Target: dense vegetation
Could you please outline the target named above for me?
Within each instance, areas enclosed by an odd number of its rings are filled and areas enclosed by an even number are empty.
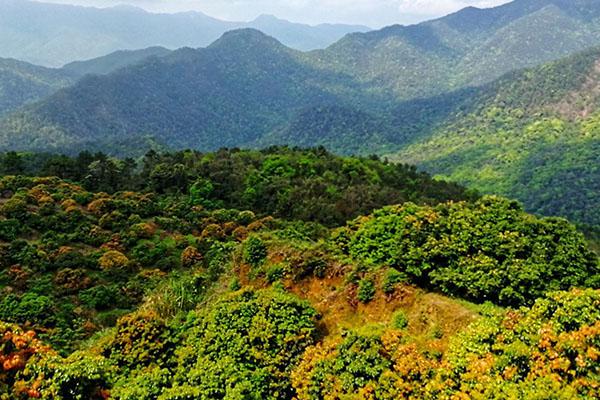
[[[449,92],[489,82],[512,70],[536,65],[581,51],[599,43],[597,23],[600,12],[597,2],[586,0],[520,0],[491,9],[481,10],[470,8],[437,20],[407,27],[394,26],[371,32],[350,34],[325,50],[302,53],[286,47],[275,39],[251,29],[228,32],[207,48],[193,50],[188,48],[166,54],[159,60],[151,58],[114,75],[80,81],[74,87],[13,116],[0,127],[2,148],[41,150],[48,147],[71,152],[93,147],[109,149],[110,153],[144,151],[153,145],[211,150],[224,146],[252,146],[268,144],[325,145],[338,152],[357,153],[393,151],[427,131],[457,110],[467,94],[453,95],[450,110],[446,101]],[[114,54],[90,63],[72,65],[66,70],[103,71],[119,57],[118,65],[138,63],[144,54],[153,54],[157,49]],[[270,23],[263,16],[260,28]],[[147,46],[162,44],[157,40]]]
[[[0,182],[0,386],[3,399],[293,399],[359,398],[388,399],[401,397],[432,398],[456,396],[533,398],[551,392],[562,398],[595,398],[598,354],[599,259],[585,247],[583,236],[564,220],[538,218],[525,214],[517,203],[493,196],[457,202],[466,195],[459,187],[435,181],[411,169],[374,160],[335,157],[319,149],[300,151],[283,148],[264,151],[223,151],[207,155],[190,152],[146,156],[140,170],[130,169],[130,182],[102,193],[102,174],[92,177],[102,163],[121,167],[125,162],[83,154],[76,158],[5,154],[1,168],[21,164],[22,172],[32,173],[60,166],[87,185],[99,185],[90,191],[59,178],[5,176]],[[311,200],[326,208],[336,198],[319,198],[301,190],[295,200],[302,205],[291,214],[265,206],[273,191],[255,191],[263,201],[236,204],[228,195],[239,196],[237,181],[217,180],[233,172],[259,188],[255,175],[276,183],[276,191],[312,186],[310,180],[326,176],[332,192],[343,192],[367,178],[379,177],[371,192],[393,191],[398,201],[412,200],[433,205],[406,204],[382,209],[347,224],[302,211]],[[352,216],[380,206],[359,201]],[[302,166],[323,174],[290,173]],[[127,185],[143,185],[142,191],[122,190]],[[168,172],[186,172],[181,176],[164,176]],[[453,297],[449,298],[426,290],[437,290]],[[88,170],[76,169],[88,160]],[[339,226],[330,229],[321,222]],[[249,210],[231,208],[246,205]]]
[[[509,195],[522,201],[530,211],[546,215],[564,216],[589,227],[600,227],[600,120],[599,116],[600,102],[597,89],[600,85],[599,50],[592,50],[564,60],[510,75],[496,82],[481,93],[475,101],[455,118],[404,149],[392,159],[415,163],[428,170],[482,191]]]
[[[594,0],[520,0],[489,10],[468,9],[433,22],[350,35],[326,50],[302,54],[253,29],[230,32],[206,49],[169,51],[159,48],[114,54],[54,71],[9,61],[0,64],[0,113],[58,88],[66,74],[113,73],[91,76],[0,121],[0,149],[59,150],[69,155],[7,152],[0,154],[0,400],[79,400],[400,399],[591,399],[600,398],[600,239],[600,157],[600,51],[592,50],[557,62],[510,74],[477,88],[512,68],[553,59],[598,42],[600,9]],[[514,196],[524,203],[478,193],[380,157],[337,157],[320,147],[303,150],[282,145],[323,145],[345,154],[394,153],[393,160],[408,161],[484,192]],[[288,24],[265,16],[254,22],[270,27]],[[154,18],[137,10],[115,9],[106,15],[128,14]],[[233,149],[163,152],[165,148],[215,149],[226,144]],[[237,146],[258,147],[282,144],[262,150],[239,150]],[[214,30],[220,23],[196,16]],[[0,16],[0,34],[11,25]],[[186,21],[189,15],[177,15],[172,21]],[[300,31],[326,29],[295,26]]]
[[[75,76],[67,72],[40,67],[16,60],[0,58],[0,116],[3,116],[17,109],[25,104],[30,103],[44,98],[52,94],[61,88],[73,83]]]
[[[132,159],[120,160],[110,158],[102,154],[81,153],[77,157],[8,153],[0,155],[0,173],[9,175],[54,176],[82,183],[88,190],[112,193],[125,190],[154,192],[160,194],[189,194],[193,204],[211,208],[227,208],[250,209],[262,215],[272,215],[283,218],[315,221],[327,225],[340,225],[357,216],[388,204],[407,201],[431,204],[452,199],[459,201],[476,197],[458,185],[436,180],[410,166],[388,163],[375,158],[336,157],[322,148],[307,150],[274,147],[262,151],[226,150],[206,154],[190,151],[161,154],[151,151],[138,162]]]
[[[322,146],[341,154],[394,154],[393,159],[411,163],[484,192],[514,197],[524,203],[528,211],[544,215],[568,217],[590,233],[598,230],[598,139],[597,134],[598,50],[589,51],[567,59],[509,75],[478,88],[466,86],[483,84],[516,67],[538,64],[597,44],[595,24],[600,11],[596,1],[524,0],[485,10],[468,9],[438,20],[408,27],[395,26],[378,31],[350,35],[326,50],[306,53],[291,50],[270,37],[251,29],[229,32],[206,49],[181,49],[170,53],[159,49],[115,54],[69,67],[80,71],[100,71],[135,63],[108,76],[87,77],[69,88],[3,119],[0,123],[0,149],[54,151],[76,154],[83,149],[123,156],[142,156],[148,149],[193,148],[208,151],[223,147],[262,147],[270,145]],[[142,58],[157,51],[163,57]]]
[[[347,228],[338,232],[338,240],[345,245],[349,254],[369,265],[386,265],[394,268],[422,286],[428,286],[449,294],[476,301],[488,300],[498,304],[511,305],[527,304],[551,290],[564,290],[574,286],[595,287],[600,285],[596,256],[586,250],[585,239],[569,223],[561,219],[540,220],[525,214],[517,202],[489,197],[485,197],[471,204],[456,203],[439,205],[435,207],[420,207],[410,204],[375,211],[370,219],[360,218]]]

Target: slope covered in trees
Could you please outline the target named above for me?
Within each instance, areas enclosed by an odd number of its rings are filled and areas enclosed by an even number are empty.
[[[600,5],[595,0],[517,0],[507,4],[488,9],[466,8],[458,12],[439,19],[411,26],[390,26],[378,31],[350,34],[327,49],[316,53],[316,59],[323,65],[349,74],[378,92],[389,93],[401,99],[429,97],[466,86],[479,85],[495,79],[510,71],[558,59],[600,44],[600,37],[597,30],[600,12]]]
[[[165,56],[171,52],[168,49],[156,46],[138,50],[121,50],[99,57],[88,60],[72,62],[63,66],[61,70],[69,72],[80,77],[88,74],[103,75],[113,72],[122,68],[140,63],[151,57],[160,57]]]
[[[350,34],[327,49],[303,53],[287,48],[272,38],[249,29],[230,32],[204,50],[182,49],[159,60],[155,59],[113,75],[84,80],[73,87],[10,117],[0,125],[1,148],[38,150],[45,147],[66,152],[94,147],[105,148],[111,141],[127,152],[157,146],[213,150],[223,146],[258,146],[269,144],[329,145],[334,150],[346,153],[389,152],[428,131],[457,111],[471,92],[468,88],[489,82],[512,70],[542,63],[600,44],[597,26],[600,9],[594,0],[518,0],[496,8],[480,10],[469,8],[437,20],[411,26],[391,26],[378,31]]]
[[[204,50],[183,49],[125,68],[109,75],[89,77],[43,101],[22,109],[0,121],[0,149],[9,150],[59,151],[75,154],[84,148],[122,155],[141,155],[149,149],[192,148],[208,151],[225,146],[264,147],[272,144],[321,145],[341,154],[395,154],[392,159],[416,164],[429,171],[469,185],[481,191],[516,197],[532,212],[567,217],[592,231],[600,224],[598,217],[598,140],[597,136],[598,50],[594,50],[527,70],[511,73],[481,87],[462,87],[483,83],[506,71],[496,55],[513,67],[549,60],[594,43],[592,26],[598,19],[597,1],[521,0],[492,9],[480,10],[470,8],[435,21],[409,27],[392,27],[370,33],[350,35],[327,50],[303,53],[289,49],[272,38],[253,30],[232,31]],[[468,64],[448,67],[446,58]],[[115,56],[96,61],[100,69]],[[532,42],[516,40],[526,33]],[[540,46],[540,41],[559,45]],[[411,72],[412,65],[424,67]]]
[[[411,166],[384,162],[375,157],[363,158],[334,156],[322,148],[306,150],[273,147],[260,151],[224,149],[214,153],[202,153],[191,151],[161,154],[154,152],[147,153],[139,162],[132,159],[119,160],[110,158],[103,154],[82,153],[73,158],[43,154],[24,154],[8,153],[0,155],[0,175],[55,176],[75,182],[81,182],[88,190],[112,193],[122,191],[149,191],[162,194],[189,193],[195,203],[208,207],[250,209],[263,215],[273,215],[284,218],[314,221],[328,225],[338,225],[387,204],[409,201],[420,204],[435,204],[442,201],[475,199],[476,195],[455,184],[435,180]]]
[[[135,51],[120,51],[89,60],[74,62],[59,68],[47,68],[11,59],[0,59],[0,117],[10,113],[24,106],[49,97],[63,88],[70,87],[86,74],[104,75],[129,66],[137,64],[151,57],[159,57],[168,54],[169,50],[157,46]]]
[[[185,191],[179,183],[145,192],[123,191],[112,194],[86,189],[58,178],[7,176],[0,181],[0,330],[0,388],[7,399],[188,399],[260,398],[265,399],[321,399],[356,395],[375,399],[514,396],[521,399],[557,394],[565,398],[593,398],[598,395],[597,374],[600,267],[598,257],[586,248],[583,236],[564,220],[536,218],[523,212],[517,203],[496,197],[421,205],[411,203],[385,208],[331,229],[320,224],[318,218],[272,217],[255,205],[244,211],[232,209],[226,191],[207,200],[197,184]],[[304,185],[290,174],[290,167],[318,168],[319,163],[332,166],[328,173],[357,180],[398,170],[374,160],[338,159],[319,152],[279,150],[264,153],[242,152],[208,154],[196,159],[191,152],[162,157],[190,158],[216,175],[190,169],[190,179],[200,183],[236,167],[237,156],[266,176],[277,177],[291,189]],[[395,178],[396,183],[412,192],[419,178]],[[363,166],[363,172],[336,167],[338,161]],[[345,191],[345,185],[338,181],[331,191]],[[35,165],[23,164],[24,170],[35,170]],[[450,298],[427,290],[443,291]]]
[[[303,60],[303,55],[282,45],[274,39],[254,30],[231,31],[205,50],[181,49],[161,58],[154,58],[145,63],[122,70],[106,76],[91,76],[83,78],[79,83],[9,118],[2,123],[2,148],[20,148],[25,141],[32,150],[52,149],[66,151],[86,148],[103,149],[112,153],[128,153],[147,150],[150,144],[139,144],[148,141],[172,148],[192,148],[212,150],[225,146],[250,145],[267,133],[283,124],[300,110],[321,105],[341,105],[359,97],[359,88],[344,75],[316,69]]]
[[[402,150],[391,158],[417,164],[429,171],[445,176],[485,192],[493,192],[515,197],[524,202],[529,210],[546,215],[561,215],[583,224],[600,226],[600,146],[599,125],[600,99],[598,89],[600,85],[600,51],[593,50],[560,61],[509,75],[483,89],[462,111],[428,134]]]
[[[75,75],[64,71],[45,68],[11,59],[0,59],[0,117],[28,103],[30,103],[49,96],[54,93],[59,89],[73,83],[75,79]]]

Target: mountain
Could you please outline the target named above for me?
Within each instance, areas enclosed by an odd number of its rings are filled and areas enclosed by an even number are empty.
[[[205,49],[183,48],[159,58],[155,57],[104,76],[90,76],[44,100],[21,109],[0,121],[0,148],[4,150],[45,150],[73,153],[83,149],[102,150],[115,155],[140,154],[151,148],[186,148],[213,150],[222,147],[261,147],[273,144],[324,145],[339,153],[365,154],[369,153],[392,154],[393,159],[412,162],[432,172],[448,176],[486,192],[505,194],[522,200],[529,211],[550,215],[564,215],[581,224],[598,226],[598,146],[595,114],[600,108],[596,100],[598,79],[594,69],[600,55],[594,50],[491,80],[506,69],[553,59],[598,42],[593,26],[599,22],[600,4],[591,1],[519,0],[503,6],[482,10],[469,8],[441,19],[409,27],[395,26],[368,33],[351,34],[327,49],[308,52],[292,50],[271,37],[252,29],[233,30]],[[502,67],[498,54],[510,60]],[[529,41],[519,39],[526,33]]]
[[[41,65],[58,67],[71,62],[99,57],[120,50],[134,50],[157,46],[173,49],[184,47],[205,47],[217,39],[228,30],[256,26],[275,36],[281,35],[281,41],[291,46],[306,50],[324,47],[336,41],[346,34],[357,30],[366,31],[366,27],[343,25],[323,25],[314,27],[292,23],[270,17],[263,17],[251,22],[232,22],[215,19],[198,12],[189,12],[173,14],[155,14],[133,7],[96,8],[40,3],[27,0],[2,0],[0,11],[0,56],[18,59]]]
[[[147,62],[128,67],[105,76],[87,76],[74,85],[12,116],[2,123],[2,147],[19,148],[18,143],[28,142],[30,149],[72,150],[83,147],[103,148],[124,153],[131,150],[123,141],[136,141],[147,136],[174,149],[186,147],[212,149],[224,146],[237,146],[248,145],[290,120],[301,110],[322,105],[340,105],[354,98],[367,99],[344,75],[316,69],[305,62],[303,54],[284,46],[274,39],[256,30],[247,29],[229,32],[206,49],[181,49],[161,58],[151,58]],[[137,151],[146,151],[136,144]]]
[[[392,26],[376,31],[350,34],[327,49],[316,53],[315,58],[325,67],[342,71],[384,93],[389,93],[402,99],[431,96],[464,87],[487,83],[510,71],[558,59],[600,44],[600,2],[593,0],[517,0],[504,5],[487,9],[468,8],[439,19],[410,26]]]
[[[391,157],[395,160],[414,163],[431,172],[442,175],[485,192],[508,194],[524,202],[529,210],[546,215],[561,215],[591,226],[600,226],[600,49],[595,49],[556,62],[510,74],[482,88],[471,98],[459,104],[456,114]]]
[[[150,57],[159,57],[168,54],[169,50],[159,47],[153,47],[135,51],[120,51],[101,57],[84,61],[80,61],[69,64],[60,69],[43,67],[12,59],[0,59],[0,116],[7,114],[23,106],[43,99],[52,95],[62,88],[70,86],[83,76],[89,74],[101,75],[110,73],[122,68],[139,63]]]
[[[68,85],[74,81],[75,76],[65,71],[41,67],[12,59],[0,59],[0,116],[10,112],[25,104],[30,103],[50,95],[59,89]]]
[[[26,142],[29,148],[48,146],[61,150],[102,142],[101,146],[118,138],[120,146],[133,139],[137,148],[141,136],[174,148],[185,147],[213,149],[223,146],[257,146],[288,143],[306,145],[322,144],[344,153],[389,152],[428,134],[470,96],[470,87],[491,81],[509,69],[543,62],[600,42],[600,29],[593,30],[600,22],[592,15],[600,15],[600,4],[586,0],[565,1],[551,0],[519,0],[499,7],[487,9],[468,8],[440,19],[411,26],[391,26],[378,31],[351,34],[326,49],[303,53],[291,50],[273,39],[249,29],[225,35],[207,49],[177,51],[160,61],[154,60],[103,78],[88,79],[12,117],[2,125],[4,133],[1,147],[19,149],[20,138],[45,135]],[[256,21],[263,26],[282,22],[264,15]],[[564,38],[559,42],[553,39],[556,34]],[[257,44],[244,49],[247,41]],[[122,54],[108,57],[126,59]],[[526,33],[529,41],[519,40]],[[539,45],[553,43],[552,47]]]
[[[62,71],[67,71],[78,76],[82,76],[90,74],[101,75],[107,74],[128,66],[137,64],[145,60],[150,57],[163,57],[170,53],[170,50],[162,47],[150,47],[145,49],[125,51],[117,51],[107,55],[89,60],[72,62],[62,67]]]

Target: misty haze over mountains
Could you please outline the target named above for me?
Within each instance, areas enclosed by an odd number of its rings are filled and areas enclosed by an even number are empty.
[[[228,30],[250,27],[258,29],[277,38],[286,45],[301,50],[309,50],[326,47],[350,32],[366,31],[370,28],[361,26],[326,24],[313,26],[288,22],[266,14],[250,22],[238,22],[222,21],[198,12],[189,12],[173,14],[155,14],[130,6],[119,6],[105,9],[67,5],[51,4],[26,0],[2,0],[0,7],[0,57],[17,59],[44,66],[58,67],[71,62],[99,57],[118,50],[133,50],[156,46],[161,46],[173,49],[184,47],[205,47],[217,39]]]

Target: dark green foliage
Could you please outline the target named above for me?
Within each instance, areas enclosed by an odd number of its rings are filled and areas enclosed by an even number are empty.
[[[257,237],[251,236],[244,244],[244,261],[250,265],[255,268],[260,267],[266,258],[268,253],[265,245],[262,240]]]
[[[409,321],[405,313],[402,310],[396,311],[393,316],[392,325],[395,329],[399,329],[402,330],[407,328],[408,326]]]
[[[260,151],[223,150],[206,154],[190,151],[160,154],[150,151],[141,161],[142,170],[136,173],[136,163],[131,159],[122,160],[112,159],[101,153],[82,153],[75,158],[44,155],[23,155],[28,174],[45,176],[49,171],[61,178],[82,182],[88,190],[112,192],[123,190],[147,190],[163,194],[189,194],[189,206],[201,206],[211,209],[224,207],[228,209],[253,210],[239,215],[238,223],[254,222],[253,212],[261,216],[270,215],[287,219],[317,222],[327,225],[340,225],[351,219],[385,205],[409,201],[432,204],[448,200],[464,200],[476,197],[463,188],[452,183],[436,180],[410,166],[385,162],[376,157],[363,158],[335,156],[322,148],[304,150],[274,147]],[[156,211],[156,204],[152,202],[152,196],[148,196],[146,200],[135,205],[136,210],[128,208],[126,213],[108,215],[103,219],[107,223],[124,223],[130,212],[142,215]],[[296,226],[291,231],[298,233],[318,230],[319,226]],[[65,169],[54,169],[57,162],[70,166]],[[24,207],[23,203],[14,203],[15,215],[18,216],[18,206]],[[41,223],[58,223],[45,218]],[[178,229],[164,224],[163,229]],[[19,188],[15,183],[9,190]],[[91,199],[80,199],[84,204]]]
[[[11,59],[0,58],[0,116],[3,116],[10,112],[15,110],[24,105],[35,102],[52,94],[61,88],[73,83],[75,80],[75,75],[68,72],[42,67]]]
[[[370,279],[366,278],[359,281],[357,296],[359,301],[363,303],[367,303],[372,300],[376,292],[376,288],[374,282]]]
[[[79,297],[84,305],[90,308],[98,310],[105,310],[114,308],[119,306],[119,304],[123,303],[121,292],[117,285],[107,285],[105,286],[97,286],[80,292]]]
[[[598,284],[595,278],[599,272],[598,260],[588,249],[583,237],[573,226],[560,219],[538,219],[524,213],[518,203],[494,197],[486,197],[472,204],[458,203],[441,205],[434,207],[420,207],[409,204],[402,206],[385,208],[366,220],[356,220],[349,248],[351,255],[372,265],[386,265],[405,273],[416,283],[438,289],[446,293],[481,302],[488,300],[501,304],[516,305],[527,303],[549,291],[589,285],[596,288]]]
[[[348,35],[327,49],[306,53],[296,52],[257,30],[247,29],[227,32],[209,47],[196,50],[185,48],[135,64],[138,54],[129,52],[114,56],[133,64],[108,75],[83,78],[74,86],[12,116],[3,127],[2,142],[6,148],[40,150],[48,148],[71,152],[83,149],[109,149],[111,153],[133,153],[167,145],[177,149],[190,147],[214,150],[220,146],[252,146],[269,144],[326,145],[345,153],[387,152],[398,148],[421,134],[458,109],[442,100],[438,102],[416,100],[418,112],[412,112],[414,105],[404,105],[402,101],[427,98],[488,82],[512,70],[540,64],[581,51],[600,42],[597,20],[587,15],[598,15],[598,5],[588,0],[555,1],[550,8],[547,1],[518,1],[473,15],[469,9],[441,19],[410,26],[392,26],[376,31]],[[107,58],[91,62],[102,70]],[[207,37],[205,32],[195,35],[191,42]],[[152,37],[159,29],[148,29],[146,35]],[[262,24],[252,25],[264,28],[273,24]],[[194,25],[194,21],[186,21],[183,26]],[[474,25],[470,20],[487,21]],[[208,37],[217,38],[213,31]]]

